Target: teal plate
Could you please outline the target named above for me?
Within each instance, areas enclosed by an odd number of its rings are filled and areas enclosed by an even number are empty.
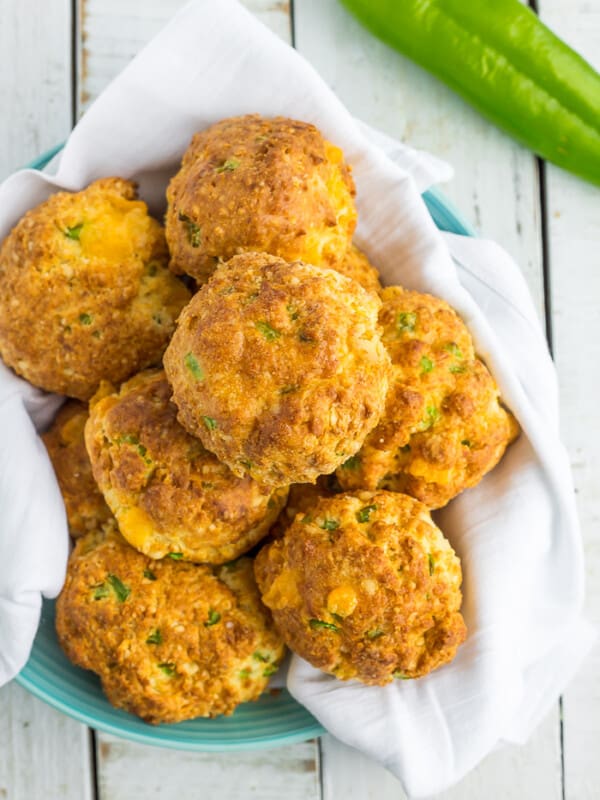
[[[44,601],[41,621],[28,662],[16,679],[18,683],[39,698],[60,711],[98,730],[140,743],[175,749],[197,751],[228,751],[267,748],[306,740],[324,733],[324,729],[305,708],[295,701],[285,689],[265,693],[258,701],[240,706],[232,716],[213,719],[197,719],[177,724],[152,726],[110,705],[102,692],[99,680],[93,673],[77,668],[69,662],[59,646],[54,629],[54,601]],[[474,231],[437,188],[423,193],[423,198],[434,221],[441,230],[463,235],[474,235]],[[29,164],[31,168],[42,169],[62,147],[58,146]]]

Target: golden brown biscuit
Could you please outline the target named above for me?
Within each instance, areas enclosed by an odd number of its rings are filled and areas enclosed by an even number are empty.
[[[120,531],[130,544],[151,558],[161,558],[168,554],[193,561],[218,564],[226,562],[244,553],[265,536],[285,503],[288,488],[272,490],[260,486],[248,476],[238,478],[194,437],[189,435],[176,420],[177,409],[170,401],[171,390],[162,370],[143,372],[121,386],[120,392],[106,395],[92,405],[85,435],[95,477],[118,522]]]
[[[358,492],[322,499],[303,516],[298,516],[282,538],[262,548],[255,561],[255,572],[263,600],[288,646],[311,664],[344,680],[354,678],[368,684],[384,685],[394,678],[419,678],[452,659],[467,633],[461,613],[461,570],[459,560],[423,504],[405,495],[388,492]]]
[[[335,474],[320,476],[314,484],[306,483],[289,486],[289,492],[286,504],[270,531],[270,537],[277,538],[283,535],[285,531],[292,523],[298,514],[304,515],[311,508],[323,497],[332,497],[342,491],[336,476]]]
[[[253,578],[251,560],[245,558],[221,568],[167,560],[153,561],[129,546],[116,531],[106,535],[90,534],[79,540],[69,560],[66,582],[56,604],[56,628],[60,644],[72,663],[97,673],[110,703],[137,715],[149,723],[177,722],[187,719],[231,714],[240,703],[258,699],[283,656],[284,647],[267,610],[263,607]]]
[[[36,386],[87,401],[104,378],[118,383],[143,368],[159,361],[174,327],[175,319],[190,296],[188,290],[167,270],[168,255],[162,227],[148,215],[146,204],[137,200],[134,183],[117,178],[104,178],[77,193],[59,192],[26,214],[3,242],[0,252],[0,354],[5,363]]]
[[[509,443],[517,437],[519,429],[513,415],[501,405],[497,386],[483,363],[475,355],[470,334],[459,316],[443,300],[397,287],[387,287],[382,293],[383,307],[379,318],[384,330],[383,339],[392,359],[393,373],[385,411],[378,426],[371,432],[361,451],[338,468],[337,475],[343,489],[387,489],[406,493],[419,499],[430,508],[440,508],[465,489],[476,485],[499,461]]]
[[[69,401],[62,406],[52,424],[42,437],[53,465],[65,504],[70,534],[75,538],[100,528],[105,523],[112,519],[112,515],[93,477],[91,465],[84,442],[84,427],[89,415],[87,406],[77,401]]]
[[[337,271],[358,282],[362,287],[368,291],[378,294],[382,291],[382,287],[379,274],[375,267],[370,263],[366,255],[353,244],[347,251],[343,261],[336,266]]]
[[[257,482],[273,486],[315,481],[319,475],[328,473],[357,451],[378,420],[386,398],[389,358],[380,340],[377,319],[380,300],[337,272],[297,262],[291,264],[268,254],[249,253],[235,257],[218,269],[185,309],[164,358],[165,371],[172,386],[180,423],[240,476],[248,472]]]
[[[250,115],[223,120],[196,134],[184,155],[180,170],[170,182],[167,192],[166,234],[171,254],[171,268],[176,272],[185,272],[204,282],[210,277],[218,261],[246,251],[268,252],[290,261],[301,260],[317,265],[335,267],[343,259],[356,223],[356,212],[353,200],[355,192],[350,169],[344,162],[342,150],[325,140],[313,125],[280,117],[272,118]]]

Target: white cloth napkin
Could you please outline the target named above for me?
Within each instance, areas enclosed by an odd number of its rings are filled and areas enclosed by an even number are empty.
[[[594,635],[582,618],[582,553],[568,460],[558,437],[557,392],[553,366],[524,281],[509,256],[494,243],[439,234],[418,192],[449,172],[440,161],[394,142],[356,122],[309,65],[233,0],[198,0],[185,7],[104,92],[71,134],[54,177],[24,170],[8,178],[0,188],[0,237],[4,237],[22,214],[60,188],[78,190],[97,177],[116,174],[135,179],[155,214],[164,211],[164,189],[193,133],[220,118],[243,113],[280,114],[311,121],[343,149],[354,170],[360,224],[356,236],[388,283],[398,283],[443,297],[460,312],[524,431],[500,464],[476,489],[466,491],[436,518],[462,559],[464,574],[464,612],[470,635],[453,663],[417,682],[397,682],[382,689],[335,681],[294,656],[288,676],[288,689],[336,736],[387,765],[412,796],[427,796],[457,781],[502,740],[524,741],[576,670]],[[48,460],[33,430],[46,424],[58,400],[34,390],[4,369],[0,373],[0,684],[24,665],[38,620],[41,595],[55,596],[63,580],[67,543],[64,515]]]

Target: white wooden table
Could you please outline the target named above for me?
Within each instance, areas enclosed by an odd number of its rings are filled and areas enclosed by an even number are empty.
[[[246,0],[246,5],[312,63],[355,115],[413,145],[430,150],[454,164],[457,177],[444,189],[481,233],[502,243],[522,267],[550,337],[560,377],[563,434],[572,458],[587,557],[587,616],[600,624],[600,541],[597,528],[600,512],[600,416],[598,409],[600,345],[600,191],[540,161],[493,128],[439,82],[371,37],[333,0]],[[398,782],[383,769],[330,737],[269,751],[215,755],[170,752],[134,744],[93,731],[51,709],[14,684],[0,690],[0,798],[11,800],[141,800],[160,799],[260,800],[400,800],[404,795]],[[0,178],[65,138],[76,119],[101,90],[180,6],[184,0],[0,0]],[[525,747],[508,747],[493,754],[460,784],[441,796],[446,800],[598,800],[600,796],[600,648],[596,648],[569,689]],[[537,0],[540,16],[598,68],[600,53],[600,0]]]

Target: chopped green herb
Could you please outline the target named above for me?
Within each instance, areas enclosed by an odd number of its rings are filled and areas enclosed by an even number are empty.
[[[223,164],[216,168],[216,173],[222,173],[226,171],[233,171],[242,163],[238,159],[232,158],[224,161]]]
[[[258,651],[257,651],[253,653],[253,658],[256,660],[266,663],[268,663],[270,660],[269,656],[262,653]]]
[[[214,430],[218,428],[218,424],[215,419],[208,416],[202,416],[203,422],[206,428],[210,431]]]
[[[291,304],[286,305],[286,309],[290,317],[290,320],[294,321],[298,319],[299,315],[299,312],[295,306]]]
[[[95,330],[92,332],[92,336],[97,339],[100,339],[102,336],[102,332],[99,330]]]
[[[239,463],[248,470],[251,470],[253,465],[252,466],[252,462],[246,459],[238,459]]]
[[[303,524],[307,524],[311,523],[313,519],[312,516],[313,515],[307,514],[301,519],[301,523]]]
[[[268,677],[277,672],[278,668],[278,666],[273,664],[268,664],[265,668],[262,673],[264,677]]]
[[[339,526],[339,521],[332,519],[325,518],[322,523],[321,521],[320,527],[325,530],[331,531],[336,530]]]
[[[372,639],[370,640],[376,639],[384,635],[384,631],[383,630],[379,628],[374,628],[376,629],[369,630],[366,635],[367,635],[367,638]]]
[[[117,444],[126,444],[139,445],[139,439],[136,435],[132,434],[126,434],[121,436],[116,439]]]
[[[461,374],[467,372],[467,366],[465,365],[453,365],[449,367],[449,372],[455,374]]]
[[[159,629],[155,629],[148,637],[146,640],[146,643],[155,645],[162,644],[163,640],[162,635]]]
[[[168,557],[172,559],[173,560],[182,560],[183,558],[183,553],[181,552],[170,552],[172,553],[168,553]]]
[[[130,588],[123,583],[118,577],[113,574],[108,574],[107,579],[117,598],[119,602],[124,602],[129,596],[131,592]]]
[[[146,453],[147,453],[147,449],[144,445],[140,444],[136,448],[138,453],[142,458],[145,457]]]
[[[405,453],[407,453],[411,451],[411,448],[410,444],[405,444],[399,448],[400,452]]]
[[[274,341],[281,337],[281,333],[264,321],[259,321],[255,323],[255,326],[264,337],[268,341]]]
[[[441,417],[440,411],[436,407],[432,406],[428,406],[426,409],[426,417],[424,421],[424,429],[426,430],[434,425]]]
[[[456,344],[457,343],[452,342],[445,345],[444,350],[448,352],[455,357],[459,359],[463,359],[463,353]]]
[[[94,596],[94,600],[102,599],[110,595],[110,590],[106,583],[103,583],[95,587]]]
[[[158,668],[164,673],[171,678],[175,673],[175,664],[172,662],[163,662],[158,664]]]
[[[282,388],[279,393],[282,395],[285,395],[297,391],[299,387],[296,385],[287,385]]]
[[[250,675],[250,670],[246,668],[239,671],[239,677],[243,679],[248,678]]]
[[[67,227],[64,232],[66,237],[72,240],[79,241],[80,239],[80,234],[83,227],[83,223],[79,223],[79,224],[72,227]]]
[[[200,247],[201,241],[201,228],[196,223],[183,213],[179,212],[178,219],[183,222],[186,228],[189,243],[194,248]]]
[[[396,318],[396,329],[399,334],[402,334],[408,332],[414,332],[417,320],[417,315],[413,312],[400,312]]]
[[[420,365],[423,373],[427,373],[431,372],[434,366],[434,362],[429,358],[427,356],[423,356],[420,360]]]
[[[407,676],[401,672],[397,671],[393,673],[393,677],[397,679],[406,680],[411,679]]]
[[[435,562],[431,554],[428,554],[428,559],[429,575],[432,576],[434,572],[435,568]]]
[[[359,468],[361,463],[361,459],[359,455],[354,455],[349,458],[342,464],[342,468],[353,471]]]
[[[377,505],[375,504],[365,506],[356,513],[356,518],[359,523],[364,523],[369,521],[371,513],[377,509]]]
[[[205,627],[209,627],[214,625],[218,623],[221,619],[221,614],[214,609],[210,609],[207,621],[203,623]]]
[[[79,316],[79,320],[81,324],[88,326],[92,324],[93,320],[93,316],[88,313],[81,313]]]
[[[203,380],[205,376],[204,377],[204,372],[198,361],[193,354],[189,351],[184,358],[184,364],[185,366],[196,380]]]
[[[468,448],[472,448],[473,445],[470,439],[465,439],[461,441],[461,445],[462,445]]]
[[[156,576],[152,571],[148,569],[144,569],[143,574],[146,579],[153,581],[157,580]]]
[[[339,627],[331,623],[326,622],[318,619],[310,619],[309,624],[312,629],[324,629],[331,630],[337,632],[341,631]]]

